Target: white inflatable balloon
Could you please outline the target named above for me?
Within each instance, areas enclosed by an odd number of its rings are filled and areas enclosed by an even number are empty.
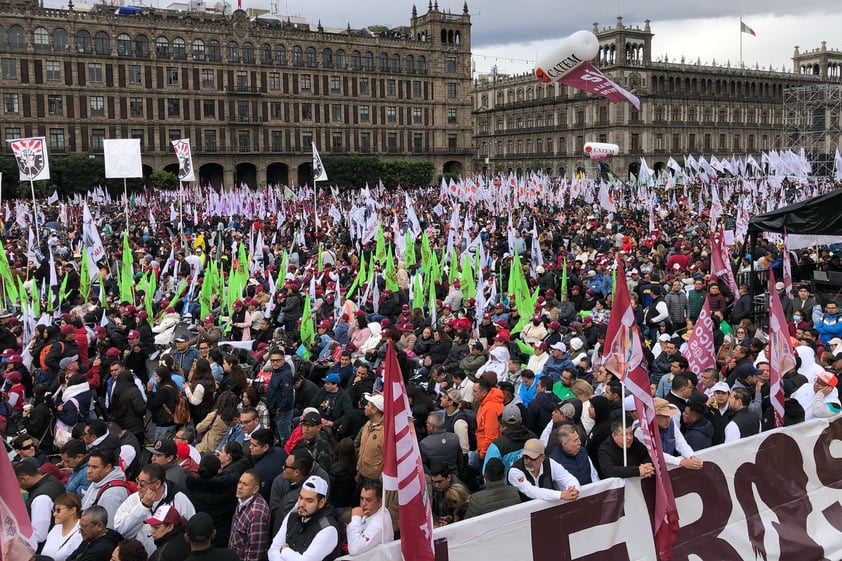
[[[599,43],[597,37],[590,31],[581,30],[574,33],[562,41],[560,45],[549,54],[540,58],[536,67],[535,76],[541,83],[548,83],[556,81],[581,64],[595,58],[599,50]]]
[[[609,156],[615,156],[619,154],[619,146],[615,144],[594,142],[587,142],[584,146],[584,151],[591,159],[598,160],[604,159]]]

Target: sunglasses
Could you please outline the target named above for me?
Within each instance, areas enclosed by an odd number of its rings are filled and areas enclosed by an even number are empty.
[[[28,450],[33,448],[36,446],[33,444],[28,444],[30,445],[20,446],[19,446],[14,449],[19,450]]]

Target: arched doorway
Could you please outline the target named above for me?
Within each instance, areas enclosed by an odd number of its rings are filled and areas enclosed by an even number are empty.
[[[562,177],[566,177],[566,168],[563,166],[559,166],[558,169],[557,176]]]
[[[223,166],[217,163],[208,163],[203,165],[199,169],[199,179],[200,185],[210,185],[215,188],[223,187],[223,172],[224,174]]]
[[[267,168],[267,184],[272,185],[289,185],[289,166],[283,163],[272,163]]]
[[[632,162],[628,167],[629,178],[631,178],[631,175],[638,177],[640,169],[640,165],[639,162]]]
[[[660,177],[666,171],[666,166],[664,162],[660,161],[656,162],[653,169],[655,177]]]
[[[462,163],[457,161],[446,161],[443,167],[443,174],[456,176],[461,175],[462,171]]]
[[[178,163],[167,164],[163,169],[163,171],[171,173],[177,177],[178,177],[179,166]]]
[[[243,184],[251,188],[257,188],[257,183],[256,168],[254,164],[248,163],[243,163],[237,164],[235,174],[235,187],[238,187]]]
[[[299,165],[297,168],[298,178],[298,185],[311,185],[313,177],[312,170],[312,162],[308,161]]]
[[[145,185],[150,186],[151,184],[151,175],[154,171],[154,168],[151,166],[146,164],[142,164],[143,181]]]

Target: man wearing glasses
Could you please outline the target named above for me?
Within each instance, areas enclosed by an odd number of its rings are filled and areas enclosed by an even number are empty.
[[[23,462],[32,463],[37,468],[44,464],[48,460],[46,456],[37,451],[38,444],[36,439],[28,435],[24,434],[15,439],[13,443],[13,447],[17,454],[19,461]]]
[[[164,467],[157,464],[149,464],[142,468],[136,480],[137,486],[137,491],[129,496],[119,507],[114,516],[114,527],[125,539],[136,539],[143,544],[149,555],[156,550],[151,525],[145,523],[161,505],[169,505],[174,506],[181,516],[188,520],[196,513],[194,506],[187,496],[166,480]]]
[[[239,421],[243,436],[243,443],[244,447],[247,447],[253,433],[262,428],[259,418],[258,412],[253,408],[249,407],[242,410]]]
[[[272,531],[274,535],[280,527],[283,517],[294,508],[299,497],[301,486],[307,478],[313,475],[329,480],[328,473],[317,464],[309,450],[299,448],[291,452],[284,462],[282,477],[276,478],[271,487],[270,506],[273,518],[273,526]]]
[[[107,527],[109,516],[105,508],[98,506],[91,506],[83,511],[79,524],[79,530],[83,541],[75,551],[68,556],[67,561],[109,561],[114,550],[122,539],[119,533]]]
[[[812,411],[813,417],[820,418],[832,417],[842,411],[842,407],[837,389],[838,379],[832,372],[825,371],[817,374],[813,387],[815,394],[812,401]]]

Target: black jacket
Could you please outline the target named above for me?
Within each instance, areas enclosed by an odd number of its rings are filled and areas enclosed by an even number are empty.
[[[92,541],[85,540],[79,546],[68,558],[67,561],[109,561],[113,552],[117,545],[123,538],[119,533],[112,529],[107,529],[105,533],[100,537]]]
[[[617,477],[626,478],[639,476],[639,466],[646,463],[651,463],[651,459],[645,445],[635,438],[627,451],[627,462],[624,466],[623,449],[616,444],[612,436],[609,436],[602,444],[599,449],[599,466],[605,477]]]
[[[154,541],[156,549],[149,557],[149,561],[183,561],[190,553],[190,546],[185,540],[184,535],[184,531],[179,524],[166,535],[159,539]]]

